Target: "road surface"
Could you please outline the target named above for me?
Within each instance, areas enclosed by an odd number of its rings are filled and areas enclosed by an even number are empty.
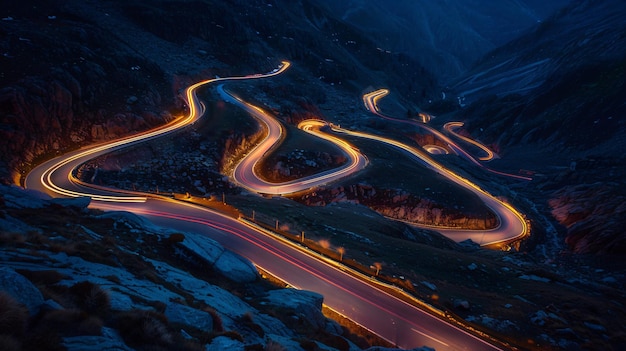
[[[497,171],[487,167],[476,159],[464,149],[452,140],[442,133],[426,124],[409,120],[390,117],[380,112],[377,103],[382,97],[386,96],[390,92],[386,89],[380,89],[363,95],[363,99],[366,109],[380,117],[389,120],[402,123],[410,124],[423,129],[429,132],[447,144],[451,151],[469,161],[475,165],[495,174],[522,180],[531,181],[531,177]],[[489,150],[485,147],[486,150]]]
[[[157,224],[185,232],[194,232],[206,235],[218,241],[227,248],[250,259],[260,267],[295,287],[318,292],[324,295],[326,305],[402,348],[412,348],[426,345],[437,350],[498,350],[500,349],[437,317],[401,300],[323,260],[315,258],[302,249],[276,239],[261,230],[249,226],[242,222],[207,209],[167,198],[85,185],[77,182],[71,175],[71,171],[82,163],[103,153],[168,134],[193,122],[202,115],[203,109],[195,94],[196,89],[205,84],[232,79],[252,79],[268,77],[279,74],[289,66],[284,62],[280,69],[269,74],[229,78],[220,78],[204,81],[189,88],[187,92],[190,114],[163,127],[131,137],[79,150],[46,162],[34,169],[25,180],[25,187],[60,197],[90,196],[92,200],[90,207],[106,210],[130,211],[147,217]]]
[[[280,123],[272,116],[260,108],[244,101],[226,92],[220,85],[218,91],[222,98],[227,101],[235,104],[249,113],[265,126],[268,132],[265,138],[236,165],[233,171],[233,179],[239,185],[253,192],[278,195],[290,194],[326,184],[348,176],[365,168],[368,163],[366,157],[359,152],[346,142],[329,134],[320,132],[319,128],[326,126],[325,122],[317,120],[308,120],[299,124],[298,128],[336,145],[344,154],[348,158],[348,162],[343,166],[295,180],[281,183],[274,183],[263,180],[255,171],[257,163],[264,158],[268,151],[275,147],[283,137],[284,129]]]

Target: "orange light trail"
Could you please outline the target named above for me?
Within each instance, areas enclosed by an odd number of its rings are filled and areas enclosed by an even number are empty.
[[[470,238],[482,246],[511,241],[524,236],[528,234],[528,227],[523,215],[509,205],[501,201],[482,189],[477,185],[449,170],[433,160],[420,150],[395,140],[376,135],[333,127],[332,130],[344,134],[378,141],[392,146],[406,152],[423,163],[431,169],[459,185],[477,194],[485,203],[489,207],[494,211],[499,218],[499,227],[489,230],[477,231],[473,230],[453,229],[427,226],[425,227],[433,228],[456,241],[461,241]],[[489,233],[490,237],[485,242],[484,233]]]
[[[223,81],[250,79],[270,77],[280,74],[286,70],[291,64],[284,60],[279,68],[270,73],[259,75],[217,78],[205,80],[194,84],[190,86],[186,89],[186,100],[189,107],[189,113],[186,117],[181,117],[161,127],[132,136],[119,139],[115,141],[101,144],[70,156],[65,156],[61,158],[42,173],[40,181],[43,186],[50,191],[64,196],[73,197],[90,197],[94,200],[114,202],[146,202],[147,196],[128,196],[104,195],[71,190],[56,184],[53,179],[54,173],[66,166],[72,164],[76,166],[99,155],[141,142],[153,139],[173,132],[193,123],[204,114],[205,110],[204,106],[197,97],[196,90],[201,87],[208,84]],[[77,184],[76,180],[72,176],[70,171],[67,176],[68,183]]]
[[[479,157],[479,160],[484,161],[489,161],[493,159],[495,155],[491,150],[481,143],[478,142],[473,139],[463,136],[455,132],[454,129],[462,127],[465,124],[462,122],[448,122],[442,127],[447,131],[456,137],[481,149],[486,155],[486,156]]]

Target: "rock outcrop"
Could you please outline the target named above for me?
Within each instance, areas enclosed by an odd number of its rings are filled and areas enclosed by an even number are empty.
[[[401,190],[376,188],[368,184],[359,183],[344,187],[319,189],[312,193],[299,196],[294,199],[310,206],[322,206],[336,202],[350,202],[362,204],[388,217],[421,224],[466,228],[471,229],[488,229],[496,227],[498,223],[497,217],[491,212],[479,214],[462,212],[456,209],[436,204],[435,200],[417,196]]]
[[[617,228],[626,228],[626,196],[623,192],[621,184],[609,182],[605,183],[585,184],[564,187],[555,192],[549,202],[554,218],[566,228],[566,242],[573,251],[580,253],[600,253],[621,254],[626,253],[626,235]]]
[[[291,321],[289,314],[268,314],[274,306],[293,311],[303,323],[309,323],[317,329],[316,335],[324,334],[348,344],[337,332],[343,333],[342,328],[326,328],[330,324],[321,312],[322,296],[314,293],[270,288],[258,283],[256,269],[249,261],[226,250],[217,243],[201,235],[185,232],[183,242],[187,241],[184,252],[196,256],[207,255],[212,266],[200,268],[174,252],[182,247],[180,240],[176,243],[172,234],[141,217],[123,212],[96,214],[84,209],[84,200],[60,201],[46,199],[38,194],[0,185],[0,216],[12,215],[15,221],[25,221],[24,226],[46,228],[38,232],[18,233],[15,228],[9,233],[1,232],[0,269],[0,320],[11,320],[15,332],[0,331],[16,349],[51,349],[61,345],[69,350],[96,350],[104,348],[127,350],[140,348],[177,349],[185,350],[234,348],[247,349],[256,345],[281,345],[277,340],[303,339],[282,320]],[[236,294],[222,288],[223,275],[237,278],[226,285],[235,286]],[[218,267],[218,279],[209,271]],[[56,337],[42,340],[46,332]],[[10,199],[21,195],[22,201],[16,202]],[[273,304],[266,304],[269,295]],[[255,308],[249,301],[258,301]],[[37,216],[29,215],[36,210]]]
[[[27,278],[8,267],[0,267],[0,291],[4,291],[10,295],[15,299],[27,307],[30,314],[33,315],[38,314],[40,306],[45,302],[43,296],[38,288],[27,279]]]
[[[52,16],[42,23],[42,19],[59,10],[39,5],[19,17],[0,20],[0,31],[7,34],[0,39],[4,52],[0,94],[0,120],[3,126],[0,131],[0,177],[6,182],[18,183],[21,175],[30,168],[32,164],[68,149],[99,141],[112,139],[162,124],[170,120],[172,116],[161,106],[174,103],[165,101],[162,97],[171,95],[168,86],[161,83],[154,84],[153,77],[163,77],[163,71],[139,55],[121,41],[114,40],[107,31],[85,21],[76,21],[64,16],[60,17]]]

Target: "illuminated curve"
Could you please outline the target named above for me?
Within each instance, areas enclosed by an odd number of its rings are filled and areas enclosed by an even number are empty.
[[[433,128],[423,123],[420,123],[409,120],[395,118],[382,114],[379,109],[377,104],[380,99],[389,93],[389,89],[380,89],[363,95],[363,101],[366,109],[382,118],[398,122],[410,124],[426,130],[445,142],[451,149],[454,153],[463,157],[472,163],[492,173],[521,180],[531,181],[533,179],[530,177],[502,172],[486,167],[456,143],[445,135]],[[487,147],[479,146],[484,150],[491,152]],[[465,137],[459,135],[460,139]],[[471,142],[475,144],[480,145],[472,141]]]
[[[297,128],[330,142],[339,147],[348,158],[348,162],[343,166],[291,181],[279,183],[273,183],[263,180],[256,172],[256,164],[265,157],[270,150],[277,146],[284,134],[284,128],[277,120],[262,109],[238,98],[225,91],[222,86],[218,86],[218,91],[222,98],[241,107],[259,121],[268,131],[264,139],[235,166],[232,176],[235,182],[241,186],[251,191],[266,194],[273,194],[278,195],[295,193],[328,183],[350,175],[366,167],[368,162],[365,156],[360,153],[348,143],[329,134],[320,132],[320,128],[326,126],[326,122],[318,120],[307,120],[300,123]]]
[[[478,158],[481,161],[489,161],[497,157],[497,155],[483,144],[473,139],[466,137],[455,132],[455,129],[463,126],[465,124],[462,122],[448,122],[442,127],[451,134],[458,138],[479,148],[486,154]]]
[[[185,96],[189,109],[189,115],[179,118],[161,127],[131,136],[76,151],[51,160],[39,166],[26,177],[25,185],[36,186],[36,183],[40,183],[46,192],[71,197],[79,197],[84,196],[93,198],[91,200],[118,202],[146,202],[146,195],[122,195],[130,193],[127,191],[119,191],[120,195],[112,195],[116,190],[93,186],[90,192],[85,192],[81,189],[89,185],[82,183],[78,186],[78,182],[72,175],[74,168],[87,161],[103,154],[141,142],[153,139],[173,132],[193,123],[204,114],[204,105],[200,103],[195,91],[199,88],[208,84],[223,81],[264,78],[274,76],[283,72],[290,66],[289,62],[283,61],[280,67],[269,73],[235,77],[216,78],[202,81],[187,87]],[[61,186],[56,183],[62,183],[66,186]]]
[[[442,166],[426,155],[420,150],[402,143],[395,140],[376,135],[361,132],[351,131],[334,126],[332,126],[332,131],[344,134],[378,141],[399,149],[408,154],[432,170],[464,188],[474,193],[497,215],[499,224],[496,228],[485,230],[476,230],[452,228],[446,228],[437,226],[415,225],[435,230],[454,241],[459,242],[470,239],[482,246],[508,242],[524,237],[528,232],[527,224],[523,216],[511,206],[501,201],[480,188],[475,184]]]
[[[78,150],[39,165],[29,173],[25,180],[25,188],[46,192],[55,197],[89,196],[93,200],[89,207],[105,210],[128,211],[146,216],[155,224],[171,228],[176,231],[191,232],[207,235],[221,243],[226,248],[248,258],[256,264],[292,285],[302,289],[316,291],[324,295],[324,302],[331,308],[371,330],[399,347],[410,348],[426,345],[441,350],[502,350],[443,319],[437,318],[417,307],[409,304],[393,295],[306,253],[295,246],[281,242],[242,222],[211,210],[190,204],[179,202],[166,197],[143,195],[135,192],[130,196],[121,196],[125,191],[106,188],[88,188],[72,179],[71,173],[75,167],[94,157],[109,151],[164,135],[195,121],[204,111],[195,94],[195,89],[205,84],[218,81],[267,77],[281,73],[288,67],[288,62],[284,64],[270,74],[208,80],[189,87],[186,92],[190,111],[189,116],[173,121],[165,126],[130,137],[84,149]],[[306,124],[303,128],[314,128],[314,124]]]

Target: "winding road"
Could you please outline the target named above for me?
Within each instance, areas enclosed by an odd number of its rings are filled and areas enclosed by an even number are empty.
[[[162,127],[133,136],[75,151],[39,165],[25,178],[25,187],[41,191],[56,197],[69,197],[88,196],[92,199],[90,207],[104,210],[129,211],[145,216],[156,224],[187,232],[193,232],[209,236],[231,250],[248,258],[260,267],[295,287],[315,291],[324,295],[326,305],[402,348],[412,348],[426,345],[437,350],[500,350],[499,348],[436,316],[386,293],[373,282],[369,284],[361,277],[346,273],[342,268],[312,256],[301,248],[278,240],[272,235],[238,220],[192,204],[178,202],[166,197],[136,193],[84,184],[73,178],[72,171],[82,163],[105,153],[169,134],[192,123],[202,116],[204,109],[195,92],[198,88],[207,84],[231,80],[267,78],[282,73],[290,66],[284,61],[281,67],[269,73],[238,77],[212,79],[197,83],[187,89],[186,94],[190,115],[178,119]],[[317,133],[319,122],[311,122],[302,128]],[[261,118],[262,112],[254,108],[259,114],[256,118]],[[363,159],[357,163],[362,166]]]
[[[528,234],[528,226],[523,216],[511,206],[494,197],[473,183],[449,170],[438,163],[419,149],[407,145],[388,138],[366,133],[350,131],[334,128],[334,131],[382,142],[404,151],[434,171],[444,176],[453,182],[476,194],[498,217],[499,223],[497,227],[489,230],[475,230],[448,228],[418,225],[416,226],[432,229],[453,240],[459,242],[470,239],[482,246],[491,245],[513,241],[523,237]],[[480,166],[486,168],[462,148],[447,137],[434,129],[422,123],[390,117],[380,113],[378,106],[378,100],[390,93],[387,89],[380,89],[363,95],[363,101],[366,109],[380,117],[394,121],[414,125],[429,131],[448,144],[453,151]],[[504,173],[488,169],[493,172],[526,180],[531,180],[531,178]],[[448,124],[449,129],[460,126],[456,124]]]
[[[349,161],[343,166],[296,180],[282,183],[273,183],[265,181],[255,171],[257,163],[265,157],[269,150],[276,146],[283,136],[284,129],[280,123],[273,117],[260,108],[244,101],[226,92],[220,85],[218,91],[224,100],[231,102],[244,109],[266,127],[267,133],[266,137],[236,165],[233,174],[234,181],[239,185],[251,191],[264,194],[284,195],[301,191],[325,184],[341,179],[366,167],[367,163],[366,157],[356,150],[348,143],[331,135],[320,132],[319,128],[324,127],[327,123],[317,120],[309,120],[301,122],[298,127],[306,132],[328,141],[339,147],[347,157]]]
[[[497,171],[487,167],[476,159],[460,146],[444,134],[426,124],[410,120],[396,118],[388,116],[380,112],[378,105],[378,100],[389,94],[389,89],[380,89],[363,95],[363,101],[366,108],[368,110],[372,113],[382,118],[393,121],[412,125],[427,131],[446,143],[453,153],[462,157],[469,161],[475,165],[495,174],[508,177],[528,181],[532,181],[531,177]],[[487,150],[489,153],[493,153],[490,150],[479,143],[472,141],[473,144],[480,145],[481,149]],[[449,126],[448,130],[457,126],[453,124],[454,125]],[[465,138],[455,133],[453,135]],[[492,159],[487,156],[488,160]],[[457,124],[461,122],[453,122]]]
[[[459,242],[469,239],[482,246],[495,244],[513,241],[522,237],[528,233],[528,228],[525,220],[523,216],[511,206],[501,201],[480,188],[475,184],[447,169],[426,155],[423,151],[391,139],[376,135],[333,127],[332,130],[338,133],[344,134],[377,141],[389,145],[406,153],[433,171],[445,177],[449,180],[474,193],[495,213],[498,218],[499,223],[497,227],[489,230],[476,230],[452,228],[446,228],[435,226],[429,226],[414,224],[413,225],[434,230],[447,237],[457,242]]]

